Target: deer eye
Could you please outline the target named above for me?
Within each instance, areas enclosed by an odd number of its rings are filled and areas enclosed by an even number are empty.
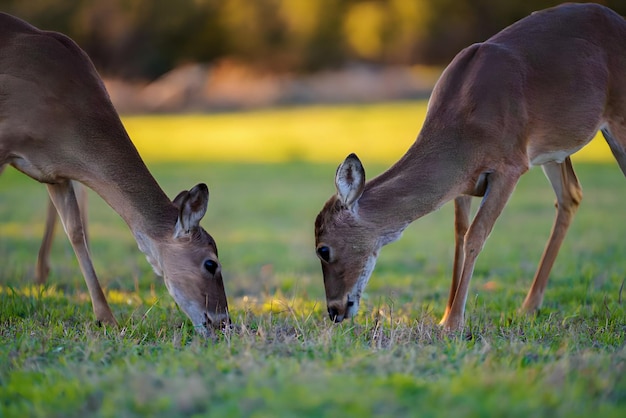
[[[317,248],[317,253],[320,258],[324,261],[326,262],[330,262],[330,248],[326,246],[321,246]]]
[[[216,261],[209,259],[208,259],[204,261],[204,267],[210,274],[214,275],[216,272],[218,268],[218,264]]]

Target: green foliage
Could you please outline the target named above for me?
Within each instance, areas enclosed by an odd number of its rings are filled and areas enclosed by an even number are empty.
[[[0,10],[16,15],[43,29],[60,31],[75,39],[87,52],[103,74],[130,77],[154,78],[179,64],[187,62],[206,62],[226,58],[271,71],[311,71],[329,68],[357,61],[379,64],[447,64],[458,51],[472,43],[485,40],[503,28],[537,10],[557,5],[561,0],[248,0],[36,0],[0,0]],[[598,0],[624,16],[626,10],[624,0]]]
[[[253,417],[397,416],[622,417],[626,411],[626,315],[623,290],[626,267],[626,231],[621,208],[626,204],[626,181],[615,164],[576,164],[586,195],[554,268],[541,312],[533,318],[516,313],[528,288],[554,216],[553,193],[539,169],[525,175],[480,255],[467,306],[467,327],[463,335],[445,335],[436,324],[447,298],[452,254],[452,208],[448,205],[412,224],[400,241],[385,248],[366,292],[361,313],[353,320],[335,326],[326,317],[320,267],[313,250],[313,218],[332,192],[335,165],[295,162],[277,164],[185,163],[154,163],[149,166],[170,196],[200,180],[208,182],[212,195],[204,225],[218,241],[234,328],[207,340],[198,337],[140,254],[124,224],[97,196],[90,196],[89,218],[94,262],[122,330],[96,326],[86,289],[68,243],[59,227],[53,248],[50,280],[44,289],[32,288],[33,266],[43,227],[45,188],[9,168],[0,179],[0,416],[65,417],[81,416],[136,417],[248,416]],[[379,165],[367,167],[370,178],[384,169]]]

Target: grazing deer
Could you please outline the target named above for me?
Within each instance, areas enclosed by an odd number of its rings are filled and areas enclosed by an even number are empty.
[[[76,255],[90,294],[96,319],[106,324],[116,324],[93,267],[85,238],[84,229],[72,181],[78,181],[95,191],[125,220],[138,244],[157,274],[162,275],[168,291],[201,334],[208,335],[211,326],[216,327],[228,322],[228,309],[215,240],[199,225],[208,205],[209,193],[206,184],[198,184],[189,191],[183,191],[171,202],[148,170],[128,136],[90,59],[70,38],[58,33],[42,31],[10,15],[0,13],[0,167],[8,164],[36,180],[45,184]]]
[[[358,310],[361,295],[373,270],[381,247],[400,238],[403,230],[412,222],[454,199],[456,244],[452,282],[448,302],[441,323],[448,330],[462,329],[468,289],[477,257],[520,177],[532,166],[541,165],[557,197],[556,219],[532,285],[523,304],[523,310],[531,312],[540,307],[552,265],[582,197],[582,192],[569,156],[584,147],[600,129],[622,171],[626,176],[626,21],[610,9],[596,4],[567,4],[531,14],[484,42],[472,45],[460,52],[442,74],[433,91],[424,124],[416,140],[402,158],[378,177],[366,182],[364,168],[353,153],[338,167],[335,180],[337,193],[328,200],[315,221],[316,252],[321,260],[329,316],[336,322],[354,316]],[[471,196],[482,197],[481,205],[470,225]]]

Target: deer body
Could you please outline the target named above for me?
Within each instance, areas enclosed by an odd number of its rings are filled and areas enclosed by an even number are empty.
[[[401,159],[381,175],[366,183],[364,170],[356,155],[350,155],[338,169],[336,177],[337,194],[328,201],[316,220],[316,247],[322,263],[329,315],[338,322],[357,313],[361,293],[368,280],[381,247],[399,237],[407,225],[451,200],[455,201],[456,251],[449,300],[441,323],[450,330],[463,327],[465,302],[475,262],[497,218],[506,204],[520,176],[532,166],[542,167],[557,196],[557,217],[532,286],[523,305],[524,310],[533,311],[540,306],[550,270],[569,225],[582,197],[582,191],[571,165],[570,155],[581,149],[601,129],[622,170],[626,174],[626,23],[622,17],[603,6],[570,4],[537,12],[505,29],[485,42],[473,45],[460,52],[443,73],[432,94],[424,124],[415,142]],[[483,197],[479,210],[471,223],[469,218],[471,196]]]
[[[116,322],[105,299],[92,266],[72,182],[77,181],[94,190],[124,219],[155,271],[163,276],[168,289],[176,301],[203,334],[205,325],[227,321],[227,307],[215,242],[199,225],[208,201],[208,189],[202,184],[182,193],[172,202],[165,194],[148,170],[128,136],[97,73],[86,54],[68,38],[61,34],[41,31],[20,20],[0,13],[0,167],[9,164],[36,180],[45,183],[75,252],[89,289],[97,319],[108,324]]]

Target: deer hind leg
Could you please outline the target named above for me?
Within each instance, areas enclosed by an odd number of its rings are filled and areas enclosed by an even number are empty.
[[[56,222],[57,212],[52,200],[49,199],[47,209],[46,220],[42,242],[39,251],[35,271],[35,278],[37,283],[41,285],[45,284],[49,274],[49,256],[52,244]]]
[[[556,206],[557,210],[556,217],[550,236],[545,248],[537,271],[530,289],[522,305],[522,310],[526,312],[532,312],[540,308],[548,280],[549,274],[568,229],[582,199],[582,190],[572,166],[569,156],[563,163],[549,163],[542,166],[545,174],[554,189],[557,199]]]
[[[53,239],[57,216],[57,211],[51,199],[48,203],[44,233],[38,255],[35,271],[36,284],[44,285],[48,277],[50,269],[49,264],[49,257]],[[78,204],[86,242],[89,243],[87,228],[87,193],[86,188],[79,183],[73,182],[74,189]]]
[[[440,324],[445,324],[455,297],[462,270],[464,259],[464,250],[465,236],[469,227],[472,196],[463,195],[456,198],[454,202],[455,208],[455,250],[453,271],[449,297],[445,311]]]
[[[512,170],[506,173],[502,172],[490,173],[487,177],[486,191],[480,207],[465,236],[464,242],[462,267],[453,301],[447,316],[442,321],[441,325],[450,330],[457,330],[462,328],[464,323],[464,314],[469,285],[477,258],[498,217],[501,213],[513,191],[519,178],[526,168],[516,171],[512,165],[508,167]]]
[[[622,125],[614,124],[609,126],[609,128],[603,128],[602,133],[622,171],[626,177],[626,126]]]
[[[79,208],[81,220],[85,236],[85,241],[89,250],[89,238],[87,217],[88,211],[87,204],[87,188],[80,183],[76,182],[72,182],[77,200]]]
[[[47,185],[50,197],[56,208],[64,228],[76,255],[90,294],[96,319],[100,322],[113,325],[118,325],[108,304],[98,281],[90,256],[87,244],[79,208],[73,186],[71,182],[67,181],[60,183]]]

